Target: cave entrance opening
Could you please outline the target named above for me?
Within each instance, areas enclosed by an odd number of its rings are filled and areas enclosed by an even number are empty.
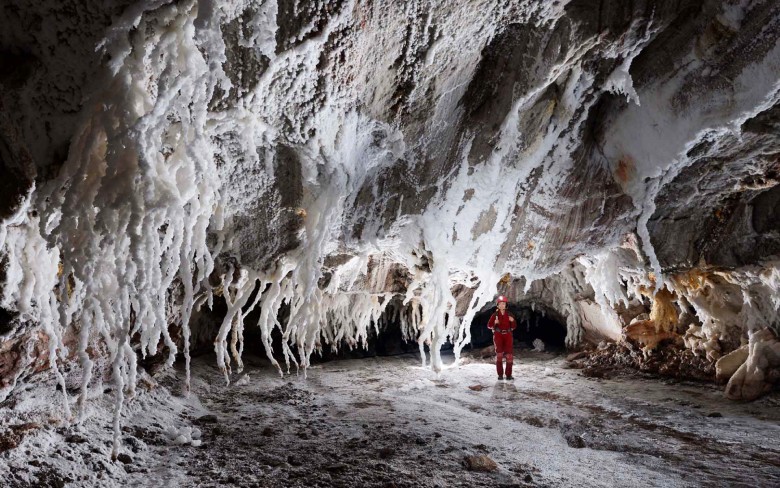
[[[510,303],[507,310],[514,316],[518,323],[513,335],[514,344],[516,348],[533,348],[534,340],[539,339],[543,341],[546,351],[562,351],[566,349],[565,343],[567,328],[562,317],[555,311],[543,306],[537,306],[533,308],[528,304],[519,305]],[[493,307],[477,314],[472,321],[471,328],[472,346],[476,348],[485,347],[491,345],[493,340],[491,331],[486,327],[490,318],[497,308]]]

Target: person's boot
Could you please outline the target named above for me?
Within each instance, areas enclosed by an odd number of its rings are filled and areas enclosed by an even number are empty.
[[[509,375],[507,375],[506,378],[508,380],[512,380],[514,379],[513,376]]]
[[[502,380],[504,379],[503,375],[498,375],[498,380]]]

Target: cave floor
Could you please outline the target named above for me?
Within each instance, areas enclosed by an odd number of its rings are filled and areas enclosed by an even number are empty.
[[[245,372],[227,387],[212,357],[196,358],[193,364],[193,395],[181,397],[181,369],[158,375],[158,386],[143,388],[126,407],[122,461],[110,462],[110,395],[98,396],[91,401],[90,418],[79,427],[58,427],[58,400],[50,384],[32,385],[3,404],[0,417],[6,435],[23,421],[31,425],[17,447],[0,453],[0,486],[204,486],[443,486],[780,486],[780,394],[776,392],[750,404],[729,403],[716,385],[647,378],[632,375],[603,379],[582,377],[579,370],[566,369],[563,357],[546,353],[520,352],[513,382],[495,380],[493,364],[476,358],[439,375],[422,368],[416,355],[329,362],[311,367],[306,378],[294,375],[281,378],[265,360],[248,357]],[[170,428],[199,427],[203,443],[198,447],[177,444]],[[466,456],[486,455],[498,464],[494,472],[469,471],[462,462]]]

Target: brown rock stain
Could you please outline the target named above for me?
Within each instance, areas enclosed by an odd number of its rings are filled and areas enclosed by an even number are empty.
[[[623,156],[618,162],[614,173],[616,178],[622,186],[623,185],[627,184],[635,172],[635,166],[633,160],[627,156]]]

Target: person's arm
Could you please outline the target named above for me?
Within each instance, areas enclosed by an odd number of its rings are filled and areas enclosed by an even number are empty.
[[[511,330],[514,331],[516,327],[516,321],[512,315],[510,314],[508,314],[510,325]]]
[[[492,314],[490,318],[488,323],[487,326],[491,331],[494,329],[496,318],[496,314]]]

